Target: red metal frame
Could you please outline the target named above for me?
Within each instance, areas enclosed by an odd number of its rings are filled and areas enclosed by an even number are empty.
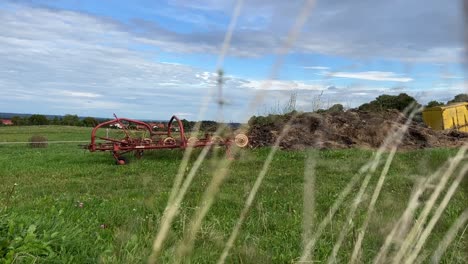
[[[125,118],[119,118],[114,115],[116,119],[99,124],[92,130],[91,137],[91,143],[85,147],[91,152],[100,151],[108,151],[112,153],[118,164],[125,164],[124,160],[121,155],[135,150],[136,157],[141,157],[144,150],[165,149],[184,149],[188,146],[183,124],[177,116],[173,115],[169,121],[167,127],[167,132],[163,132],[153,131],[153,128],[148,124],[141,121]],[[111,125],[114,124],[119,124],[126,135],[121,139],[117,139],[109,137],[99,137],[96,135],[98,130]],[[191,147],[202,147],[215,145],[218,146],[226,146],[228,156],[229,154],[229,148],[232,142],[232,139],[225,139],[221,141],[213,142],[209,134],[205,134],[205,137],[197,140]],[[149,134],[151,138],[132,138],[127,131],[127,129],[122,122],[123,121],[145,128]],[[173,138],[173,123],[174,121],[178,122],[180,137],[174,140],[176,144],[166,144],[165,140],[161,137],[169,138]],[[159,140],[152,141],[154,137],[160,137]],[[96,142],[97,138],[104,142]]]

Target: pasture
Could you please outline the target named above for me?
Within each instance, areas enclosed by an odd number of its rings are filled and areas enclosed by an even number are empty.
[[[77,143],[50,143],[47,148],[31,148],[26,144],[0,144],[0,263],[146,263],[151,251],[183,153],[178,150],[146,152],[143,158],[138,160],[130,154],[130,165],[115,166],[110,153],[90,153],[78,148]],[[304,223],[304,209],[309,201],[304,201],[305,162],[312,154],[315,163],[314,178],[313,213],[309,223],[313,233],[321,221],[329,216],[330,209],[350,180],[373,155],[374,150],[345,149],[314,151],[278,151],[274,158],[226,262],[231,263],[294,263],[299,260],[303,250]],[[418,181],[431,174],[457,153],[457,149],[424,149],[397,153],[386,178],[362,244],[361,263],[371,262],[379,251],[386,237],[405,209]],[[244,149],[229,168],[229,173],[203,223],[195,241],[193,252],[181,260],[186,263],[216,263],[244,205],[246,199],[271,148]],[[213,176],[213,172],[220,158],[214,152],[203,162],[181,205],[179,213],[166,240],[158,263],[169,263],[174,260],[176,249],[200,203],[202,197]],[[28,126],[24,127],[0,127],[0,142],[25,142],[33,135],[43,135],[50,141],[80,141],[89,139],[90,128],[58,126]],[[423,261],[428,261],[448,230],[463,212],[468,204],[466,176],[432,231],[422,250]],[[360,186],[355,185],[319,238],[313,250],[313,259],[319,262],[326,262],[345,224],[350,220],[346,217]],[[360,227],[366,216],[367,209],[383,163],[371,179],[336,258],[337,263],[349,262]],[[467,235],[459,231],[441,259],[442,263],[467,263]],[[189,162],[188,169],[193,166],[196,155]]]

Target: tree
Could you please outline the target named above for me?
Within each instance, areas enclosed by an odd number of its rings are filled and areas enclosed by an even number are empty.
[[[463,102],[468,102],[468,94],[459,94],[455,96],[454,99],[451,100],[446,103],[448,104]]]
[[[61,118],[60,118],[56,116],[55,116],[51,122],[52,125],[60,125],[62,121]]]
[[[445,104],[443,103],[438,101],[432,100],[434,101],[431,101],[424,107],[428,108],[433,107],[442,106]]]
[[[364,104],[359,107],[359,110],[370,111],[381,111],[390,109],[394,109],[402,111],[414,103],[416,107],[419,105],[415,99],[405,93],[402,93],[397,96],[389,95],[384,94],[379,96],[374,100],[368,103]]]
[[[91,117],[87,117],[82,120],[83,125],[87,127],[95,127],[98,123],[98,122],[95,118]]]
[[[38,114],[33,114],[35,115],[32,115],[28,118],[30,126],[31,125],[48,125],[49,123],[49,121],[46,116]]]
[[[28,125],[29,121],[27,118],[23,118],[19,116],[14,116],[11,118],[13,125],[19,126],[24,125]]]
[[[76,115],[72,115],[68,114],[63,117],[62,122],[63,125],[74,126],[78,126],[80,123],[79,117]]]
[[[21,118],[18,116],[13,116],[11,119],[11,120],[13,124],[13,125],[17,126],[22,124],[20,124],[21,122]]]
[[[189,121],[185,119],[182,119],[181,121],[185,131],[191,131],[194,126],[195,122]]]
[[[214,132],[216,131],[218,127],[218,123],[214,121],[206,120],[202,120],[201,123],[200,130],[208,132]]]

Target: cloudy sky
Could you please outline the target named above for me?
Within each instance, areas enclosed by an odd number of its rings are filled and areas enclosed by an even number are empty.
[[[81,116],[111,117],[113,112],[122,117],[145,119],[167,119],[173,114],[192,120],[198,119],[200,106],[209,98],[208,110],[202,119],[215,119],[219,117],[217,110],[216,66],[224,38],[238,0],[136,0],[132,1],[120,0],[32,0],[26,1],[0,0],[0,112],[55,114],[77,114]],[[304,7],[304,1],[262,0],[244,0],[223,66],[225,77],[223,89],[225,121],[245,121],[251,114],[263,114],[276,111],[284,105],[292,93],[297,93],[297,108],[305,111],[340,103],[347,107],[355,107],[384,93],[389,94],[408,93],[423,103],[433,99],[446,101],[467,88],[464,48],[464,18],[462,0],[441,1],[437,0],[362,0],[358,1],[324,0],[316,2],[297,39],[284,57],[280,51]]]

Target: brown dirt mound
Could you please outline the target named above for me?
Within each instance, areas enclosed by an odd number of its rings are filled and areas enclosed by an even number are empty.
[[[407,121],[406,117],[398,111],[388,111],[377,113],[351,110],[344,112],[319,114],[313,113],[301,113],[293,120],[291,128],[280,144],[282,149],[301,149],[312,147],[321,149],[334,148],[348,148],[352,147],[367,148],[378,148],[383,142],[395,124],[400,127]],[[400,148],[405,149],[414,149],[436,147],[457,147],[468,141],[468,134],[455,131],[434,131],[420,123],[412,122],[402,141]],[[273,145],[285,125],[292,115],[271,115],[267,117],[253,117],[249,122],[250,127],[249,132],[250,143],[252,147],[268,146]]]

